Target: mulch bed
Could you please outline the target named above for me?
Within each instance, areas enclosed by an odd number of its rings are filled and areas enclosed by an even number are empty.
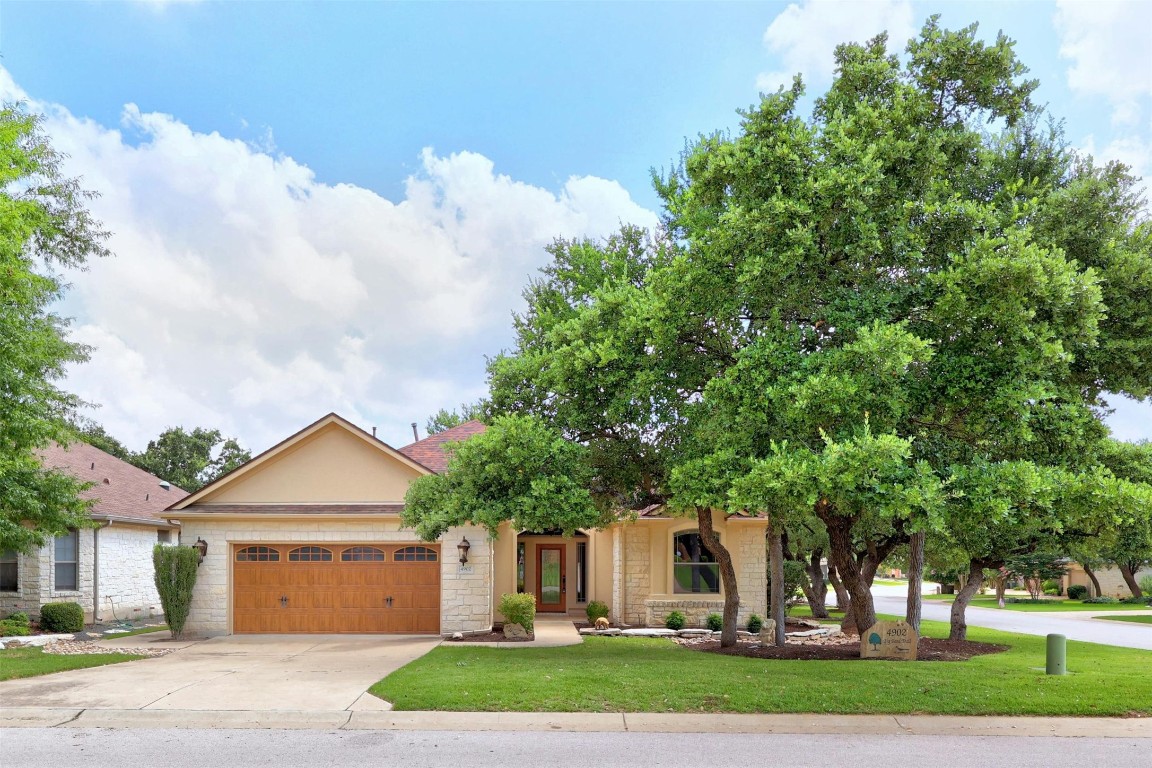
[[[505,637],[502,630],[498,632],[494,631],[482,634],[466,635],[459,639],[448,638],[445,642],[492,643],[512,643],[529,642],[534,640],[534,634],[530,633],[528,637],[524,638],[511,638]]]
[[[805,660],[846,660],[869,661],[860,658],[859,641],[852,635],[852,641],[822,644],[810,643],[800,644],[791,642],[783,647],[763,646],[757,641],[738,642],[735,647],[721,648],[719,642],[711,640],[705,642],[685,645],[692,650],[751,658]],[[918,646],[917,661],[964,661],[976,656],[1003,652],[1008,650],[1009,646],[967,641],[952,641],[944,639],[920,638]]]

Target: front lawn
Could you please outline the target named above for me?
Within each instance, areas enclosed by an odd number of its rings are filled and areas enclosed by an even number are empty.
[[[141,627],[124,632],[104,633],[103,639],[110,640],[129,637],[144,634],[165,631],[169,629],[167,625],[161,625],[157,626]]]
[[[1120,616],[1108,615],[1106,616],[1098,616],[1092,617],[1095,619],[1139,623],[1148,624],[1152,624],[1152,615]]]
[[[1109,603],[1087,604],[1077,601],[1064,599],[1053,603],[1006,603],[1003,610],[1010,610],[1028,612],[1057,612],[1129,610],[1136,611],[1148,611],[1150,606],[1144,605],[1117,603]],[[998,604],[995,596],[975,596],[970,603],[971,607],[998,609]],[[947,602],[952,602],[956,595],[923,595],[924,600]]]
[[[136,660],[145,657],[121,653],[64,655],[44,653],[41,647],[30,647],[9,649],[0,651],[0,681],[48,674],[76,669],[80,669]]]
[[[1152,671],[1148,652],[1070,641],[1068,645],[1068,677],[1045,676],[1045,638],[971,628],[969,640],[1010,645],[1012,650],[959,662],[816,661],[768,661],[692,651],[663,639],[587,637],[582,645],[548,649],[506,649],[441,646],[374,685],[370,692],[394,704],[397,710],[645,712],[742,712],[921,713],[979,715],[1152,715]],[[942,622],[923,622],[926,635],[946,638],[948,626]]]

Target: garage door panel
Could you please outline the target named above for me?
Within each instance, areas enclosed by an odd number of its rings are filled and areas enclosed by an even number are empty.
[[[233,631],[237,633],[437,633],[439,629],[440,578],[438,549],[400,545],[265,544],[236,546],[233,566]]]

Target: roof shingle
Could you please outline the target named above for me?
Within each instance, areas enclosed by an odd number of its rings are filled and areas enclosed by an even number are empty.
[[[55,443],[39,452],[45,468],[62,470],[82,482],[95,484],[80,494],[83,499],[96,499],[90,514],[95,519],[122,518],[165,524],[165,516],[161,514],[169,505],[188,495],[185,491],[173,485],[166,489],[161,485],[161,479],[97,448],[82,442],[74,442],[66,448]]]
[[[450,454],[444,447],[447,442],[461,442],[485,431],[487,427],[481,421],[472,420],[443,431],[398,449],[401,453],[437,473],[443,473],[447,468]]]

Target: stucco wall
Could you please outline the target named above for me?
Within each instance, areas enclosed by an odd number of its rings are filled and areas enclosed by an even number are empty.
[[[182,536],[186,543],[202,537],[208,544],[208,554],[199,569],[186,631],[190,634],[213,636],[230,633],[229,617],[231,598],[231,543],[236,542],[250,543],[267,542],[391,543],[420,541],[414,531],[401,529],[398,519],[319,520],[207,520],[189,518],[184,521]],[[485,631],[491,627],[492,548],[485,531],[478,528],[452,528],[441,539],[441,633]],[[465,535],[470,540],[469,563],[464,567],[458,562],[456,546]]]

